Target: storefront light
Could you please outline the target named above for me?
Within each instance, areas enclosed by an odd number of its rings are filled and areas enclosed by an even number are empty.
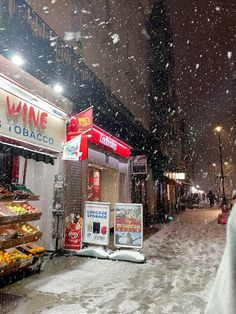
[[[18,55],[14,55],[11,59],[11,61],[15,64],[19,66],[21,66],[26,62]]]
[[[53,88],[55,92],[59,93],[60,95],[63,91],[64,90],[62,85],[58,83],[56,84],[55,84]]]

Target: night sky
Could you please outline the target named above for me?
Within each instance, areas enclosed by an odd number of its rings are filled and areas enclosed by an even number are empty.
[[[184,0],[168,0],[167,3],[173,34],[175,46],[176,72],[177,90],[179,102],[184,110],[187,122],[191,128],[191,136],[193,140],[195,152],[195,181],[205,189],[210,188],[206,175],[210,180],[210,169],[213,162],[219,163],[219,154],[217,144],[217,137],[214,133],[214,127],[219,123],[223,125],[224,129],[222,136],[224,159],[230,161],[231,157],[234,163],[235,161],[233,149],[236,131],[235,119],[236,115],[235,103],[233,96],[233,72],[235,73],[235,52],[236,1],[233,0],[217,1],[198,0],[194,1]]]

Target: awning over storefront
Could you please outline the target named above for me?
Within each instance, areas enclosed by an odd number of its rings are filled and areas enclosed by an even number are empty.
[[[91,128],[82,134],[81,133],[80,131],[72,132],[68,132],[67,135],[67,141],[70,141],[77,136],[81,134],[82,136],[82,141],[84,136],[85,137],[89,143],[93,144],[102,148],[106,151],[110,152],[126,159],[130,159],[129,158],[131,154],[131,146],[128,145],[119,139],[97,126],[93,124]],[[84,144],[86,143],[82,144],[81,150],[85,149],[84,148],[83,145],[86,145]],[[86,148],[87,150],[87,145]]]
[[[90,131],[91,137],[87,138],[89,142],[101,147],[106,150],[118,155],[126,159],[130,158],[131,151],[131,147],[122,141],[97,126],[93,124],[92,130]]]
[[[54,165],[54,162],[55,156],[49,154],[38,152],[40,151],[35,151],[25,148],[21,146],[18,146],[2,142],[0,142],[0,152],[8,153],[13,155],[16,156],[21,156],[27,159],[32,159],[39,162],[40,161],[45,163]]]

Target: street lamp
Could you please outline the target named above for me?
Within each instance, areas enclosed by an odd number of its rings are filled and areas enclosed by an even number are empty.
[[[215,129],[215,130],[218,134],[218,145],[219,149],[220,163],[221,173],[220,177],[221,181],[222,193],[223,198],[225,198],[225,190],[224,173],[223,163],[222,150],[221,138],[220,134],[222,130],[222,127],[221,126],[217,126]]]

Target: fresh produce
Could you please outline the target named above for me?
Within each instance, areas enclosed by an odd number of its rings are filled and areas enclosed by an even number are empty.
[[[19,214],[23,214],[27,213],[27,210],[21,205],[8,205],[7,207],[12,211],[15,213]]]
[[[0,265],[2,265],[2,267],[7,265],[8,266],[12,266],[15,264],[20,264],[18,263],[22,260],[25,260],[30,258],[34,255],[31,254],[27,255],[21,252],[15,248],[14,249],[4,250],[0,250]]]
[[[35,231],[35,229],[31,227],[31,226],[27,224],[24,224],[19,227],[25,232],[28,233],[34,233]]]
[[[9,205],[6,205],[11,211],[17,214],[27,214],[25,213],[32,214],[39,213],[39,210],[31,205],[27,203],[22,204],[20,203],[13,203]]]
[[[13,184],[11,185],[14,192],[14,193],[17,192],[16,194],[22,192],[22,194],[30,195],[34,195],[34,193],[32,191],[22,184]]]
[[[31,205],[27,203],[24,203],[22,207],[27,210],[27,212],[32,214],[37,213],[39,213],[39,210]]]

